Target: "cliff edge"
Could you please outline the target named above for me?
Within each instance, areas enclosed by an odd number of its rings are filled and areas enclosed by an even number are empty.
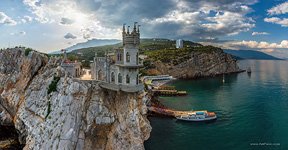
[[[154,71],[149,71],[154,73],[163,74],[167,74],[171,75],[176,78],[187,79],[193,79],[203,77],[209,77],[224,74],[235,73],[243,71],[237,66],[237,60],[235,59],[229,54],[224,53],[222,49],[210,46],[200,46],[198,47],[187,48],[177,49],[171,49],[161,50],[149,52],[148,55],[149,59],[152,60],[153,64],[152,66],[150,62],[149,65]]]
[[[24,149],[75,149],[79,150],[106,149],[144,149],[144,141],[148,139],[151,131],[151,127],[146,117],[147,109],[145,103],[147,99],[145,92],[133,93],[118,92],[106,90],[99,87],[99,82],[95,81],[83,81],[70,78],[59,65],[61,61],[57,58],[49,58],[45,55],[34,51],[28,52],[20,48],[0,51],[0,105],[2,112],[0,118],[0,123],[13,124],[19,133],[19,141],[25,145]]]

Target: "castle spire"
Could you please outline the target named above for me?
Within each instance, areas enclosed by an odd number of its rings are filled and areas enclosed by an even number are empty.
[[[140,26],[142,25],[138,25],[137,32],[138,33],[140,33]]]
[[[126,24],[124,22],[123,27],[123,33],[125,33],[125,28]]]
[[[129,34],[129,30],[130,26],[128,26],[127,29],[127,34]]]
[[[133,32],[137,33],[136,32],[136,26],[138,22],[134,22],[134,25]]]

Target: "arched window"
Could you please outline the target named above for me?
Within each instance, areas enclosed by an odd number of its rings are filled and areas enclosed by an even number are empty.
[[[122,77],[120,73],[118,75],[118,83],[122,83]]]
[[[128,74],[126,76],[126,83],[129,84],[130,82],[130,78]]]
[[[111,82],[113,82],[114,84],[115,80],[115,75],[113,71],[111,74]]]
[[[139,75],[137,73],[136,80],[136,85],[140,84],[139,83]]]
[[[126,62],[130,62],[130,55],[127,51],[126,56]]]
[[[138,57],[139,54],[137,52],[136,57],[136,63],[138,66],[139,61],[139,57],[138,59],[139,55]]]

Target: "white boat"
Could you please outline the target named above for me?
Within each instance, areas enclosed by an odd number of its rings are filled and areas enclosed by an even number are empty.
[[[201,111],[195,111],[190,113],[177,116],[175,117],[179,120],[192,121],[207,121],[217,119],[217,117],[215,113],[213,112],[209,112],[205,110]]]

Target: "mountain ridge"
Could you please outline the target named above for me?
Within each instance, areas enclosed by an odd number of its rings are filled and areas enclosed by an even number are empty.
[[[252,50],[236,50],[224,49],[224,52],[230,54],[234,56],[238,59],[240,58],[241,59],[250,59],[267,60],[284,60],[279,58],[278,58],[274,56],[267,54],[263,52]]]

